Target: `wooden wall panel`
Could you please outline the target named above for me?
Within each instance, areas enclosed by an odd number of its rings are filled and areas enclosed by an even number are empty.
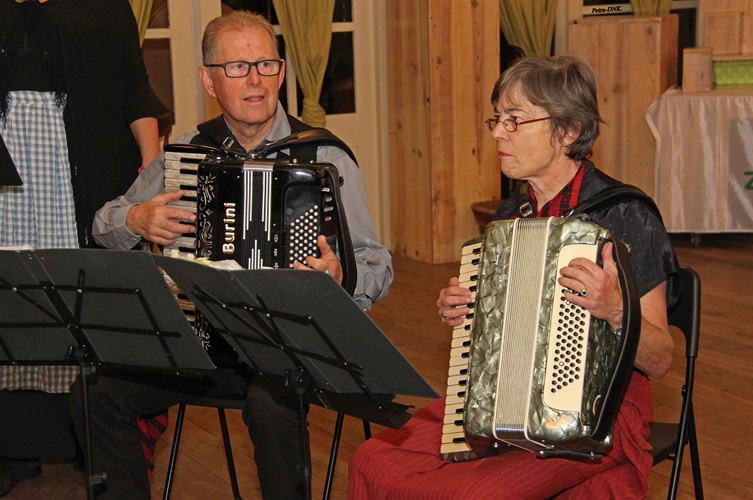
[[[709,12],[704,17],[704,46],[712,49],[713,53],[723,55],[733,55],[742,53],[743,41],[743,22],[744,20],[742,12]]]
[[[431,153],[430,134],[431,120],[429,90],[429,72],[428,5],[425,1],[407,2],[391,0],[386,9],[388,16],[387,30],[388,48],[388,133],[389,137],[391,221],[393,253],[429,261],[432,255],[432,206],[424,201],[431,198]],[[414,221],[424,221],[420,225]]]
[[[463,105],[457,101],[464,85],[463,77],[457,75],[462,56],[466,49],[470,35],[463,39],[454,32],[446,29],[456,21],[458,26],[468,22],[468,16],[464,16],[460,10],[453,10],[451,6],[429,1],[429,13],[430,79],[431,111],[432,116],[430,129],[432,173],[431,177],[432,237],[432,256],[426,261],[439,262],[442,249],[450,245],[457,228],[456,218],[459,198],[454,181],[455,175],[454,168],[456,161],[457,133],[461,125],[458,121],[458,115],[463,112],[457,107]]]
[[[468,0],[448,2],[437,0],[419,0],[408,2],[393,0],[388,2],[388,49],[390,56],[388,119],[390,140],[390,166],[393,253],[433,263],[457,261],[463,243],[478,232],[471,208],[472,203],[499,197],[499,166],[496,156],[496,146],[482,120],[492,114],[489,96],[499,71],[499,7],[496,0]]]
[[[699,46],[715,49],[713,54],[753,54],[753,0],[701,0],[699,4],[698,18],[699,34]],[[741,21],[737,27],[728,26],[729,22],[735,23],[735,13],[741,17]],[[712,46],[716,44],[721,45],[718,49]]]
[[[653,194],[655,141],[645,120],[645,113],[651,104],[664,90],[677,83],[677,50],[678,20],[675,14],[663,18],[626,16],[581,19],[571,24],[569,45],[571,53],[587,60],[594,69],[599,87],[599,108],[605,122],[595,145],[592,159],[598,168],[621,181],[638,186],[649,194]]]

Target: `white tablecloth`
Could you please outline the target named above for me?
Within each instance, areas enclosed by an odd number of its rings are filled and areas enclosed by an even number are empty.
[[[694,233],[753,232],[753,87],[743,88],[718,89],[703,93],[684,93],[676,89],[670,89],[660,96],[647,111],[646,118],[657,142],[655,166],[655,187],[654,198],[662,214],[668,231]]]

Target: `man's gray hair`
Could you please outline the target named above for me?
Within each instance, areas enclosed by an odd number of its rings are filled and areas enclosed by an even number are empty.
[[[218,38],[221,33],[227,31],[243,31],[258,28],[265,30],[268,34],[273,44],[275,53],[275,58],[280,59],[279,51],[276,34],[274,28],[264,16],[247,11],[237,10],[216,18],[209,22],[205,29],[202,41],[202,54],[204,64],[217,64],[223,62],[214,60],[217,56],[217,48]]]

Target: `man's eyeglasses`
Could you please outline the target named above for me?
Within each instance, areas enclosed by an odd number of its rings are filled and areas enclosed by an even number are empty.
[[[494,130],[498,123],[502,123],[502,124],[506,131],[511,132],[515,132],[520,125],[532,123],[550,119],[552,117],[545,117],[536,119],[521,121],[516,121],[510,118],[502,120],[495,118],[490,118],[484,121],[490,131]]]
[[[247,76],[250,72],[252,67],[256,67],[259,75],[266,76],[274,76],[279,74],[282,67],[283,61],[275,59],[268,59],[254,62],[242,61],[232,61],[219,64],[205,64],[206,67],[222,67],[227,78],[242,78]]]

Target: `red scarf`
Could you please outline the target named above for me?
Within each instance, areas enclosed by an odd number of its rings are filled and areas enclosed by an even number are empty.
[[[540,209],[537,206],[535,195],[533,188],[529,185],[529,193],[531,206],[534,208],[535,217],[561,217],[577,206],[578,201],[583,179],[585,172],[585,161],[583,161],[575,175],[565,187],[553,198]]]

